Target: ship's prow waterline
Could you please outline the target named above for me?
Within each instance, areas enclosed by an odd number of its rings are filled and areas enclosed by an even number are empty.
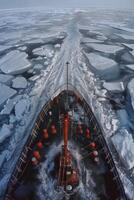
[[[10,179],[4,200],[31,200],[42,199],[42,196],[39,195],[41,186],[45,183],[43,198],[48,199],[56,198],[55,194],[57,195],[57,199],[87,199],[84,195],[82,186],[85,185],[85,191],[90,194],[93,195],[94,199],[107,200],[123,200],[127,199],[125,194],[124,189],[113,160],[102,130],[99,125],[90,107],[83,97],[74,88],[68,87],[69,85],[59,89],[61,92],[57,91],[49,102],[45,104],[40,113],[33,128],[32,132],[27,141],[19,158],[13,173]],[[47,166],[44,171],[46,179],[43,180],[38,177],[43,172],[42,167]],[[54,143],[56,147],[50,160],[48,159]],[[51,184],[52,185],[54,196],[49,194],[49,187],[46,186]],[[75,145],[75,149],[71,148]],[[90,184],[90,182],[94,182],[94,184]]]

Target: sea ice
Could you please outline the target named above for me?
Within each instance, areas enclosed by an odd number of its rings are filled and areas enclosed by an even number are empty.
[[[34,49],[33,52],[35,54],[41,56],[45,56],[49,58],[52,58],[54,54],[54,51],[50,48],[46,48],[46,46],[42,46],[42,47]]]
[[[122,37],[127,40],[134,40],[134,35],[130,35],[122,34],[117,34],[117,35]]]
[[[112,137],[112,141],[123,163],[126,167],[128,169],[130,169],[134,167],[134,142],[131,134],[125,129],[121,129],[117,134]]]
[[[122,44],[126,46],[129,48],[133,49],[134,51],[134,44],[130,44],[124,43]]]
[[[8,137],[12,134],[11,133],[10,126],[6,124],[3,124],[3,125],[0,130],[0,144]]]
[[[18,96],[13,97],[15,98],[9,99],[8,100],[6,103],[6,104],[3,109],[0,113],[2,115],[6,114],[9,115],[13,109],[16,103],[21,99],[22,95],[16,95]]]
[[[17,120],[21,120],[22,119],[24,114],[25,114],[25,111],[26,113],[28,109],[29,111],[30,104],[30,100],[28,99],[22,99],[20,100],[19,100],[17,104],[15,106],[15,115]]]
[[[134,77],[128,84],[128,90],[130,95],[131,101],[131,103],[134,110]]]
[[[19,74],[24,72],[28,70],[31,66],[30,62],[27,59],[27,54],[25,52],[21,52],[17,50],[15,50],[10,52],[0,59],[0,68],[2,71],[3,72],[7,74]]]
[[[10,98],[16,94],[16,90],[13,89],[5,85],[0,83],[0,105],[2,105],[6,100]]]
[[[0,82],[3,83],[7,84],[10,83],[13,78],[13,76],[12,75],[0,74]]]
[[[88,38],[84,38],[80,41],[83,43],[101,43],[102,41],[96,39]]]
[[[98,44],[92,43],[94,44],[89,44],[87,45],[98,51],[100,51],[106,53],[114,53],[114,54],[118,51],[122,50],[123,48],[123,47],[112,45]]]
[[[25,89],[27,86],[27,81],[24,77],[20,76],[21,77],[16,77],[16,78],[12,80],[12,87],[18,89],[18,88]]]
[[[12,46],[5,46],[7,45],[3,46],[5,45],[0,45],[0,52],[4,51],[10,48]]]
[[[126,69],[127,68],[131,70],[134,70],[134,64],[129,64],[131,65],[126,65]]]
[[[127,62],[131,64],[132,63],[134,63],[134,58],[132,54],[132,52],[126,52],[121,55],[121,60]]]
[[[120,92],[124,91],[124,87],[123,82],[104,82],[103,85],[104,88],[110,91],[116,91]]]
[[[44,66],[40,64],[36,64],[34,67],[34,69],[39,70],[41,70],[43,67]]]
[[[86,54],[87,58],[88,58],[90,63],[92,66],[92,68],[93,72],[98,74],[104,78],[104,79],[109,80],[118,76],[119,70],[116,62],[113,60],[112,59],[101,56],[94,53],[89,53],[91,54]]]

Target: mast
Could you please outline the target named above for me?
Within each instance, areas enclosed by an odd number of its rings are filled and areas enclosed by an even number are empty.
[[[68,145],[68,138],[69,124],[69,120],[68,116],[64,118],[64,153],[65,163],[67,163],[67,159],[68,147],[67,149]]]
[[[67,77],[67,110],[69,107],[69,99],[68,95],[69,85],[69,62],[67,60],[66,64],[67,70],[67,75],[66,73]]]
[[[69,72],[68,66],[69,68],[69,62],[67,60],[66,64],[67,68],[67,92],[68,90],[68,82],[69,84],[68,80],[69,82],[69,76],[68,78],[69,74],[68,72]]]

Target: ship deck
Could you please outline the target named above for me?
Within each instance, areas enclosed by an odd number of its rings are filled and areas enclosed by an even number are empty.
[[[90,108],[81,96],[71,91],[63,91],[63,92],[45,105],[39,115],[27,142],[24,148],[9,182],[5,200],[28,200],[45,199],[68,199],[72,200],[79,199],[86,199],[92,197],[92,199],[109,200],[117,200],[126,199],[123,187],[108,147],[103,135],[103,132]],[[66,113],[68,113],[70,119],[69,132],[69,148],[78,168],[80,176],[80,182],[76,191],[69,195],[64,192],[61,192],[62,188],[57,186],[53,176],[53,161],[58,152],[60,152],[63,142],[63,118]],[[34,166],[32,162],[33,154],[36,150],[40,153],[40,161]],[[94,150],[98,152],[97,159],[97,163],[92,156]],[[48,137],[44,138],[42,134],[44,129],[48,131]],[[36,146],[40,142],[44,145],[41,149]],[[52,126],[55,126],[56,132],[52,134]],[[91,149],[91,143],[95,143],[95,147]],[[86,134],[87,129],[90,131]],[[41,194],[41,187],[43,192]],[[53,193],[52,195],[51,189]]]

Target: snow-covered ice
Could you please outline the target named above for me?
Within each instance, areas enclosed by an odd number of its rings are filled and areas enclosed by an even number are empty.
[[[9,84],[13,78],[13,76],[12,75],[0,74],[0,83]]]
[[[128,84],[128,90],[130,95],[131,101],[131,103],[134,110],[134,77]]]
[[[115,61],[109,58],[104,57],[94,53],[89,53],[91,54],[86,54],[87,57],[92,67],[93,72],[98,74],[99,75],[103,78],[108,80],[114,78],[118,75],[119,71],[117,64]]]
[[[11,135],[11,133],[10,126],[6,124],[5,124],[1,127],[0,132],[0,143],[1,145],[3,141],[4,142],[5,139]]]
[[[18,89],[18,88],[22,88],[23,89],[27,87],[27,81],[24,77],[20,76],[16,77],[16,78],[12,80],[12,87]]]
[[[134,44],[123,43],[123,45],[128,46],[126,47],[130,48],[134,50]]]
[[[34,67],[34,69],[39,70],[41,70],[43,67],[44,66],[40,64],[36,64]]]
[[[116,91],[120,92],[124,91],[124,87],[123,82],[104,82],[103,85],[104,88],[110,91]]]
[[[13,109],[15,105],[18,101],[19,100],[21,99],[22,95],[18,95],[12,98],[13,99],[8,99],[5,105],[4,106],[4,107],[0,113],[2,115],[7,114],[5,115],[9,115]]]
[[[118,153],[120,158],[125,166],[128,170],[133,168],[134,166],[134,142],[132,136],[126,129],[121,129],[123,130],[120,130],[117,134],[112,137],[112,140],[113,144],[115,147]]]
[[[101,43],[102,41],[96,39],[90,38],[82,38],[81,41],[83,43]]]
[[[124,52],[121,56],[121,60],[131,64],[132,63],[134,63],[134,55],[133,57],[132,52]]]
[[[29,110],[30,106],[30,99],[23,99],[19,100],[17,104],[15,106],[15,115],[17,120],[21,120],[23,117],[23,116],[25,113],[26,112]]]
[[[87,58],[88,56],[89,61],[94,68],[101,71],[102,70],[108,70],[106,69],[110,70],[114,70],[116,65],[118,64],[113,60],[109,58],[104,57],[94,53],[89,53],[91,54],[86,54]]]
[[[92,44],[88,44],[88,46],[93,48],[94,49],[98,51],[101,51],[105,53],[113,53],[113,54],[117,52],[118,51],[122,50],[123,48],[119,46],[112,45],[98,44],[92,43],[94,44],[90,43]]]
[[[134,35],[121,34],[117,34],[117,35],[122,37],[127,40],[134,40]]]
[[[130,65],[126,65],[126,69],[127,68],[131,70],[134,70],[134,64],[128,64]]]
[[[10,48],[11,46],[0,45],[0,52],[4,51]]]
[[[0,104],[1,106],[4,102],[5,104],[6,99],[7,101],[8,99],[16,94],[16,90],[13,89],[5,85],[0,83]]]
[[[50,48],[45,47],[47,46],[42,46],[42,47],[34,49],[33,52],[35,54],[41,56],[45,56],[49,58],[52,58],[54,54],[54,51]]]
[[[26,71],[31,67],[31,63],[27,60],[27,54],[24,52],[20,52],[17,50],[15,50],[10,52],[0,59],[0,68],[2,71],[3,72],[7,74],[18,74],[22,73]]]

